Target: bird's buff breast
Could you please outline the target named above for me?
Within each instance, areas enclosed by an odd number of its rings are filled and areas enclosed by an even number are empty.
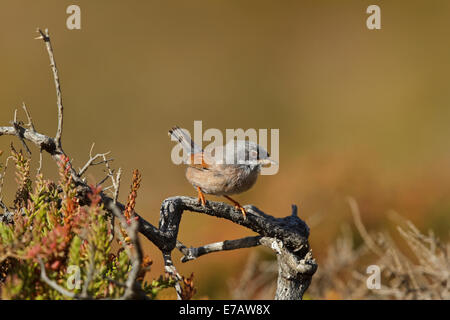
[[[249,170],[251,169],[237,166],[227,165],[221,165],[220,167],[216,166],[211,167],[207,170],[203,170],[191,167],[188,167],[186,171],[186,179],[195,187],[200,187],[203,192],[207,194],[218,195],[218,196],[242,193],[252,187],[256,181],[258,176],[258,170]]]

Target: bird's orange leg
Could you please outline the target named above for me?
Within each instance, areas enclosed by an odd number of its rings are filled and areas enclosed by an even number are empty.
[[[245,208],[244,208],[236,201],[230,197],[225,195],[224,196],[224,197],[231,201],[235,206],[235,208],[241,211],[243,215],[244,220],[246,220],[246,212]]]
[[[206,200],[204,195],[203,192],[202,192],[200,187],[197,187],[198,193],[198,202],[202,204],[204,206],[206,206]]]

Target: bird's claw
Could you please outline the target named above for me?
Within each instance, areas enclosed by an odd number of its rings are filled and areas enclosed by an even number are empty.
[[[239,210],[240,210],[243,216],[243,219],[246,220],[247,220],[247,217],[245,208],[239,205],[238,207],[238,205],[234,207]]]

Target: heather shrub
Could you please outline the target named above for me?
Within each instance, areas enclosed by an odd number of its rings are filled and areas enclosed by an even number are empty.
[[[0,216],[0,290],[2,299],[68,299],[72,298],[101,299],[117,299],[124,296],[127,286],[127,281],[132,270],[132,258],[135,248],[125,228],[114,220],[111,214],[104,209],[100,197],[100,187],[92,186],[89,196],[90,204],[80,204],[77,195],[77,190],[70,174],[70,162],[63,156],[59,162],[59,180],[54,182],[46,179],[39,173],[32,179],[30,169],[30,160],[20,151],[16,151],[12,146],[10,161],[14,162],[18,188],[11,207],[6,206],[0,197],[0,202],[4,212]],[[174,286],[174,280],[166,274],[157,279],[149,282],[144,279],[152,263],[149,257],[144,256],[136,278],[137,290],[147,298],[154,299],[160,290]],[[134,218],[133,213],[141,177],[135,170],[125,215],[129,226]],[[5,166],[1,166],[1,188],[3,184]]]

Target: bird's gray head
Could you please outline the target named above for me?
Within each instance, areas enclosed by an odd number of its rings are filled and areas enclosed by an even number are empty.
[[[245,140],[230,140],[227,144],[225,148],[226,152],[225,159],[226,157],[226,163],[230,164],[230,163],[249,166],[252,169],[257,169],[259,170],[261,166],[265,166],[276,163],[270,159],[269,153],[263,148],[257,144],[251,141]]]

